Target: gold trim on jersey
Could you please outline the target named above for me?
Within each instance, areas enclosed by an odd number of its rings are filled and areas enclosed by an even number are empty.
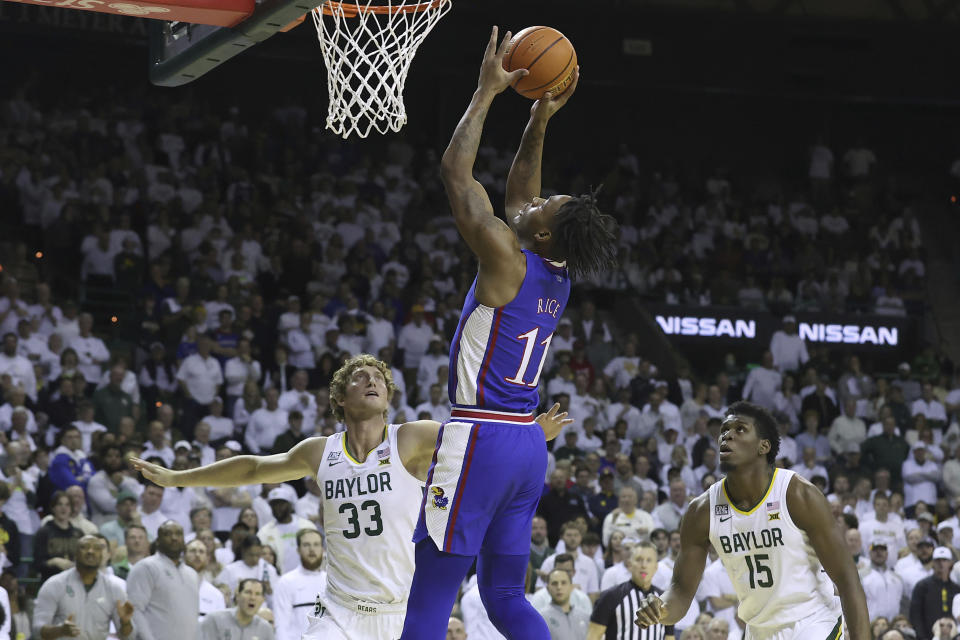
[[[341,440],[341,445],[344,453],[349,460],[355,464],[360,465],[365,463],[357,461],[349,452],[347,445],[347,433],[345,430],[343,437]],[[388,438],[388,427],[385,425],[382,441],[367,453],[367,457],[383,444]]]
[[[721,486],[724,495],[733,510],[742,515],[752,515],[760,506],[764,504],[771,493],[774,485],[778,469],[775,468],[768,487],[765,493],[758,503],[748,511],[744,511],[737,508],[732,500],[726,492],[725,482],[725,478],[721,481]]]

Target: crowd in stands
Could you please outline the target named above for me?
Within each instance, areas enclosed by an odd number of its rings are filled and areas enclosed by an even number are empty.
[[[392,137],[378,153],[311,132],[310,113],[290,103],[262,118],[170,103],[140,109],[118,98],[49,105],[23,91],[0,105],[0,336],[2,478],[0,528],[0,638],[57,637],[69,630],[50,603],[71,586],[54,578],[73,567],[100,566],[136,608],[131,623],[139,629],[161,613],[136,566],[175,549],[163,525],[171,518],[186,532],[185,562],[199,574],[199,613],[207,615],[237,603],[266,603],[277,638],[298,638],[291,592],[322,577],[321,491],[313,481],[216,489],[160,487],[147,482],[125,463],[130,455],[182,470],[245,453],[269,454],[341,428],[330,409],[330,376],[348,356],[368,351],[391,365],[399,391],[391,398],[390,423],[448,416],[448,347],[476,267],[446,212],[435,152]],[[925,264],[917,215],[902,203],[881,202],[870,176],[877,157],[862,144],[846,151],[838,171],[831,150],[819,142],[810,152],[809,187],[769,197],[744,198],[723,169],[693,190],[668,171],[649,178],[626,145],[610,168],[602,201],[622,222],[621,270],[581,286],[554,336],[540,385],[545,406],[556,401],[575,421],[553,442],[544,491],[531,535],[530,596],[558,638],[585,638],[589,621],[606,626],[610,612],[602,593],[632,579],[637,561],[653,562],[652,586],[666,589],[680,543],[678,525],[689,501],[720,478],[715,441],[727,407],[742,397],[772,410],[782,430],[778,465],[803,475],[826,494],[861,574],[876,638],[955,638],[960,607],[960,551],[960,380],[948,359],[931,346],[892,372],[865,370],[856,354],[811,350],[797,334],[794,312],[816,310],[902,314],[922,311]],[[639,351],[637,336],[596,305],[589,293],[602,287],[674,304],[731,305],[770,310],[785,320],[756,367],[664,374]],[[690,611],[676,629],[678,639],[742,638],[731,582],[714,555]],[[472,578],[465,585],[447,637],[496,638]],[[513,151],[483,146],[477,164],[477,178],[500,200]],[[119,606],[106,612],[121,638],[130,616]],[[103,545],[80,544],[84,535],[98,536]]]

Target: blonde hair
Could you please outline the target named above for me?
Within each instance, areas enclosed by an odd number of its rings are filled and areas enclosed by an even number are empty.
[[[388,397],[388,406],[398,388],[393,381],[391,368],[384,362],[369,354],[360,354],[347,360],[334,374],[329,387],[330,407],[334,418],[340,422],[344,421],[344,412],[342,404],[344,399],[348,382],[357,369],[366,366],[372,366],[379,370],[385,379]],[[384,411],[383,416],[386,421],[389,409],[389,405]]]

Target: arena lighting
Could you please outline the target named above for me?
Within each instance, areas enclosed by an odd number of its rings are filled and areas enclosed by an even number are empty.
[[[37,251],[35,254],[35,258],[38,259],[42,259],[43,257],[43,252],[41,251]]]
[[[118,317],[116,316],[111,316],[111,322],[115,324],[118,322]]]

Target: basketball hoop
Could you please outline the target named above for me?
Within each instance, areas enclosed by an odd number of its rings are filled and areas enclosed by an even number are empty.
[[[327,0],[311,12],[316,27],[327,72],[329,103],[326,127],[344,138],[354,133],[364,138],[374,129],[384,135],[388,131],[399,131],[407,121],[403,92],[410,66],[418,48],[426,36],[451,7],[451,0],[432,0],[420,2],[408,2],[404,0]]]

